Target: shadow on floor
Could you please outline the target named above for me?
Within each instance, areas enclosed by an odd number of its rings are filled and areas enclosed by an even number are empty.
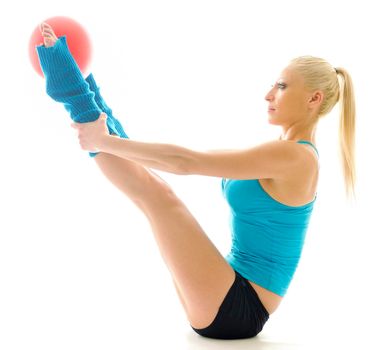
[[[286,342],[278,340],[276,342],[273,337],[260,335],[256,337],[248,339],[234,340],[221,340],[206,338],[193,333],[192,331],[186,334],[187,350],[197,350],[204,349],[211,350],[235,350],[239,349],[268,350],[299,350],[308,349],[307,345],[294,342]]]

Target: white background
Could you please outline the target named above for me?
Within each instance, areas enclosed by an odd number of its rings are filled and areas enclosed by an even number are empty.
[[[1,112],[0,233],[0,349],[141,349],[147,347],[167,349],[293,349],[315,345],[318,349],[350,344],[367,345],[367,317],[370,311],[369,253],[370,143],[369,136],[370,120],[369,96],[371,56],[368,49],[371,24],[363,1],[193,1],[110,1],[88,3],[68,0],[55,2],[39,1],[9,2],[6,10],[1,10]],[[279,137],[280,129],[267,123],[265,94],[290,58],[307,54],[326,58],[332,65],[347,68],[354,81],[357,107],[357,202],[351,203],[346,201],[341,171],[338,144],[338,107],[319,123],[317,138],[321,167],[318,197],[299,268],[281,307],[271,318],[258,339],[224,342],[200,338],[190,329],[145,218],[131,202],[105,179],[86,151],[81,150],[66,111],[45,94],[44,81],[33,71],[28,58],[28,42],[31,32],[41,21],[57,15],[68,16],[82,23],[92,38],[94,51],[91,69],[101,87],[101,92],[131,138],[140,141],[172,143],[195,149],[209,149],[247,147]],[[175,175],[159,172],[184,201],[223,254],[230,248],[227,205],[222,197],[219,178]]]

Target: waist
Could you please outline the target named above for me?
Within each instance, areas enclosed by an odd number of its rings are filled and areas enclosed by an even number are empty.
[[[245,279],[254,289],[258,296],[260,300],[270,315],[272,314],[276,311],[280,304],[283,299],[283,297],[279,296],[279,295],[272,292],[247,279]]]

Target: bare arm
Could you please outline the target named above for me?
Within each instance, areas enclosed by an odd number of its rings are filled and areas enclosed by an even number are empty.
[[[193,151],[183,147],[175,145],[162,143],[152,143],[135,141],[130,139],[120,138],[110,135],[105,137],[100,148],[101,151],[115,155],[121,158],[129,159],[147,167],[180,175],[184,175],[187,174],[187,165],[190,161],[190,157],[192,157]]]
[[[222,150],[196,151],[179,146],[170,144],[140,142],[111,136],[106,136],[100,148],[103,152],[110,153],[122,158],[127,158],[148,167],[177,174],[185,175],[189,174],[240,179],[258,179],[262,178],[281,179],[286,179],[299,169],[309,167],[314,160],[314,156],[300,145],[289,141],[271,141],[251,148],[235,150]]]

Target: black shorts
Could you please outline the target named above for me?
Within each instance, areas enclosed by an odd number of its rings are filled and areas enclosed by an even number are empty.
[[[220,307],[217,315],[213,322],[208,327],[201,329],[196,329],[192,327],[195,332],[205,337],[220,339],[233,339],[250,338],[255,336],[262,331],[264,325],[269,318],[269,314],[259,298],[256,292],[248,281],[235,271],[236,275],[235,280],[222,303]]]

